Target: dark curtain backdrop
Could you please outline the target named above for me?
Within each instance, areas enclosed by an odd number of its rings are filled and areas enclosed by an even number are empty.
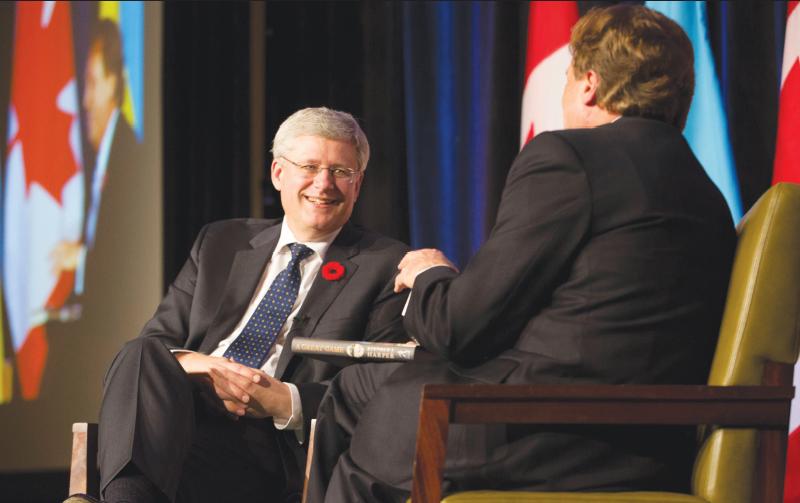
[[[516,154],[522,86],[527,4],[516,2],[268,2],[265,25],[266,111],[248,107],[249,9],[246,3],[165,3],[165,282],[175,277],[200,226],[209,221],[248,213],[248,113],[265,113],[263,148],[267,149],[280,121],[298,108],[324,105],[350,111],[360,120],[370,140],[373,154],[353,220],[419,247],[439,247],[462,266],[490,232],[507,169]],[[710,37],[725,100],[744,208],[748,208],[770,184],[775,136],[779,79],[785,17],[784,3],[708,1]],[[279,198],[269,183],[266,165],[262,182],[264,215],[280,216]],[[579,2],[580,11],[614,2]]]
[[[404,3],[402,20],[407,163],[410,241],[414,247],[437,247],[462,266],[484,240],[492,224],[504,178],[518,146],[519,100],[522,72],[519,34],[524,31],[524,4],[483,2],[482,3]]]
[[[194,239],[202,225],[217,219],[248,216],[250,209],[249,179],[250,113],[249,94],[249,5],[245,2],[165,2],[163,9],[163,131],[164,249],[164,282],[170,284],[187,257]]]
[[[786,14],[786,4],[782,2],[757,2],[752,0],[744,2],[717,1],[708,3],[710,38],[727,113],[731,143],[736,163],[743,209],[748,209],[769,186],[771,181],[777,123],[777,111]]]

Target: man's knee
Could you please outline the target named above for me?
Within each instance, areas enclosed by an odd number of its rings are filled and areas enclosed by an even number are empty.
[[[332,381],[330,394],[343,397],[348,403],[363,406],[372,399],[377,391],[386,380],[401,364],[393,363],[377,363],[373,364],[360,364],[348,366],[338,373]]]
[[[166,372],[172,374],[181,368],[172,354],[160,340],[152,337],[138,337],[125,343],[112,362],[104,378],[104,386],[108,386],[111,380],[118,376],[124,376],[125,381],[135,376],[139,376],[148,369],[156,369],[159,374]]]
[[[155,353],[162,353],[165,351],[169,351],[159,339],[152,337],[138,337],[126,342],[122,347],[119,353],[119,356],[135,355],[147,355]]]

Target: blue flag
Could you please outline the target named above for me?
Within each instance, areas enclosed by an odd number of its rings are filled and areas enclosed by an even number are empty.
[[[694,47],[695,91],[685,128],[683,133],[695,155],[724,196],[731,211],[734,221],[738,222],[742,215],[742,208],[734,161],[730,144],[726,116],[708,37],[706,6],[703,1],[646,1],[646,6],[667,16],[675,21],[685,30]]]

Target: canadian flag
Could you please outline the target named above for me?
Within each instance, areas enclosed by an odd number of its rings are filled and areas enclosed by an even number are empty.
[[[787,20],[781,76],[781,87],[773,183],[789,181],[800,184],[800,144],[794,136],[798,131],[797,126],[800,119],[800,60],[800,12],[796,9],[798,2],[793,0],[787,4]]]
[[[780,99],[773,183],[784,182],[800,183],[800,145],[795,136],[800,130],[800,9],[798,9],[798,1],[792,1],[787,3],[787,21],[782,66]],[[790,431],[787,458],[784,497],[784,503],[800,503],[800,400],[797,396],[792,403],[789,431]],[[800,380],[800,363],[795,367],[794,382],[796,386]]]
[[[563,120],[561,106],[561,98],[571,58],[568,47],[572,27],[579,18],[577,1],[531,1],[529,7],[526,60],[526,79],[522,102],[520,149],[535,135],[544,131],[563,129]]]
[[[48,348],[45,329],[49,311],[61,307],[72,289],[73,274],[54,273],[52,253],[58,242],[80,240],[83,208],[82,163],[78,100],[73,53],[70,7],[67,2],[17,2],[5,180],[3,248],[3,284],[6,309],[22,397],[30,401],[38,396]]]

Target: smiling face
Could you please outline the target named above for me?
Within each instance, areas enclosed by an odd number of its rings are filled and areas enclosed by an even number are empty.
[[[110,118],[117,105],[115,97],[117,82],[116,76],[112,73],[107,71],[103,62],[102,53],[97,44],[90,51],[86,66],[85,88],[83,98],[83,106],[86,112],[88,135],[93,148],[97,151]]]
[[[315,241],[343,226],[349,219],[358,196],[364,173],[359,172],[352,181],[334,178],[326,168],[313,177],[306,177],[301,170],[285,160],[279,157],[273,160],[271,167],[271,177],[273,185],[281,194],[281,201],[289,227],[297,239],[304,241]],[[316,165],[324,168],[339,167],[357,171],[358,165],[355,147],[349,143],[316,136],[299,136],[290,141],[285,157],[298,165]]]

